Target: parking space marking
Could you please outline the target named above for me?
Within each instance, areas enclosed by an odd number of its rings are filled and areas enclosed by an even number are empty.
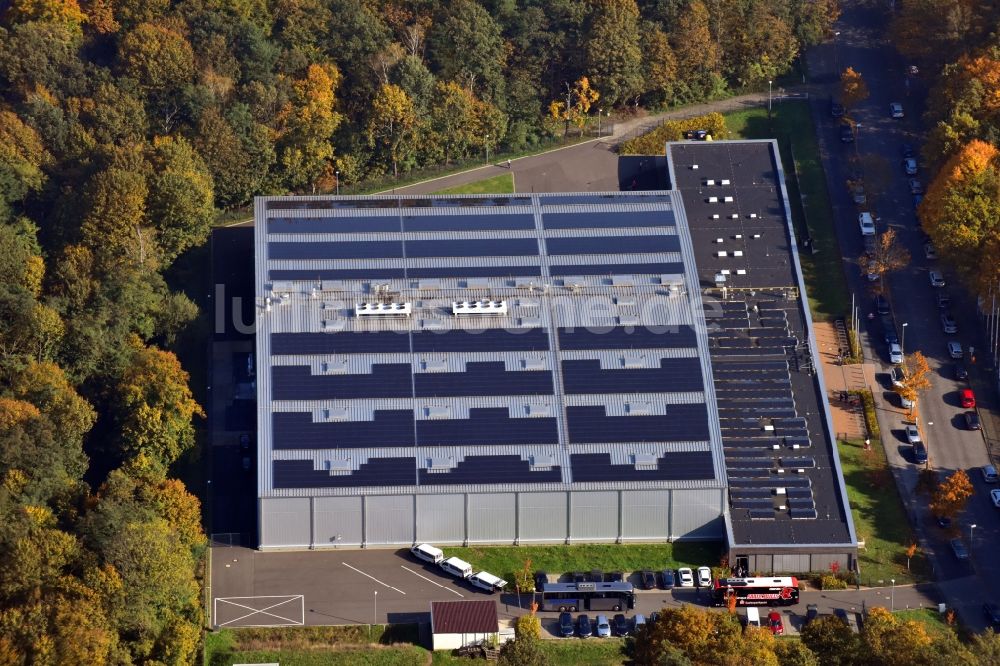
[[[404,565],[400,565],[403,569],[437,586],[455,594],[460,597],[465,597],[461,593],[447,586],[445,586],[431,579],[426,577],[419,573],[409,568]]]
[[[392,589],[404,595],[407,593],[376,578],[365,572],[350,565],[345,562],[342,562],[343,565],[351,569],[356,572],[361,574],[382,585],[387,588]]]

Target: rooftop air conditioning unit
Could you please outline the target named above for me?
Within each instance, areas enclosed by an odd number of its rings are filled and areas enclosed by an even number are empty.
[[[366,303],[355,303],[355,313],[356,317],[369,316],[388,316],[395,315],[410,316],[412,313],[412,303],[385,303],[370,302]]]
[[[475,301],[456,301],[452,303],[452,311],[454,315],[504,315],[508,314],[508,306],[506,301],[482,300]]]

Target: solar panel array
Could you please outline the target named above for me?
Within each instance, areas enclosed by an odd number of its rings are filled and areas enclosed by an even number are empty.
[[[773,300],[755,301],[751,307],[746,301],[735,300],[720,303],[720,316],[712,318],[709,336],[714,380],[729,485],[731,509],[754,519],[774,519],[779,512],[798,519],[817,518],[810,477],[801,474],[802,470],[815,467],[815,461],[808,455],[810,440],[806,421],[796,413],[788,359],[794,356],[800,342],[788,331],[785,311]]]
[[[692,313],[693,266],[687,265],[669,194],[543,195],[502,197],[266,199],[258,203],[258,341],[268,409],[262,441],[273,460],[267,483],[277,490],[460,486],[603,487],[624,482],[647,486],[718,487],[721,457],[712,406],[706,402],[707,364]],[[482,315],[454,305],[481,300],[503,305]],[[396,303],[397,308],[357,307],[367,303]]]

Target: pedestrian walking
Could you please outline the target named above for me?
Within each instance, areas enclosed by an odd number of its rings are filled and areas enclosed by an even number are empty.
[[[512,164],[510,159],[508,159],[507,162],[507,168],[510,169],[512,168]]]

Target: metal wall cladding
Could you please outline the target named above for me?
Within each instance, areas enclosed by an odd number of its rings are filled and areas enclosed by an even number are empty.
[[[313,538],[315,547],[360,546],[363,540],[362,501],[360,497],[315,497],[313,501]]]
[[[365,498],[365,542],[370,545],[402,545],[411,544],[415,541],[414,526],[414,495],[400,495],[398,496],[370,496]]]
[[[809,571],[824,572],[830,572],[835,562],[838,571],[845,572],[850,571],[851,557],[848,553],[833,554],[817,553],[811,555],[808,563],[809,567],[804,569],[784,569],[789,573],[801,573]],[[776,563],[778,557],[784,556],[776,556]]]
[[[261,527],[260,542],[262,546],[272,548],[295,547],[308,547],[311,543],[310,498],[261,498],[260,503],[260,519]]]
[[[805,572],[810,570],[810,562],[811,556],[808,554],[785,554],[777,553],[773,555],[773,573],[778,574]]]
[[[465,539],[465,507],[464,494],[448,494],[446,495],[417,495],[416,499],[417,515],[417,526],[416,541],[421,543],[426,542],[435,544],[456,543],[462,543]]]
[[[774,557],[772,554],[753,554],[748,556],[748,568],[751,574],[769,574],[775,571],[773,567]]]
[[[623,523],[622,536],[623,540],[636,540],[665,539],[670,535],[669,526],[669,519],[671,499],[670,491],[664,490],[650,490],[646,491],[622,491],[623,515]]]
[[[619,524],[619,504],[617,491],[608,491],[604,492],[572,492],[570,499],[572,506],[570,535],[572,541],[614,541],[618,538]]]
[[[725,491],[721,489],[698,489],[694,490],[672,490],[671,517],[672,538],[693,538],[704,539],[721,538],[724,527],[722,519]]]
[[[538,493],[522,493],[519,497],[519,542],[564,542],[567,536],[567,494],[563,492],[540,492]]]
[[[494,494],[468,494],[468,542],[497,543],[514,543],[516,536],[515,497],[514,493]]]

